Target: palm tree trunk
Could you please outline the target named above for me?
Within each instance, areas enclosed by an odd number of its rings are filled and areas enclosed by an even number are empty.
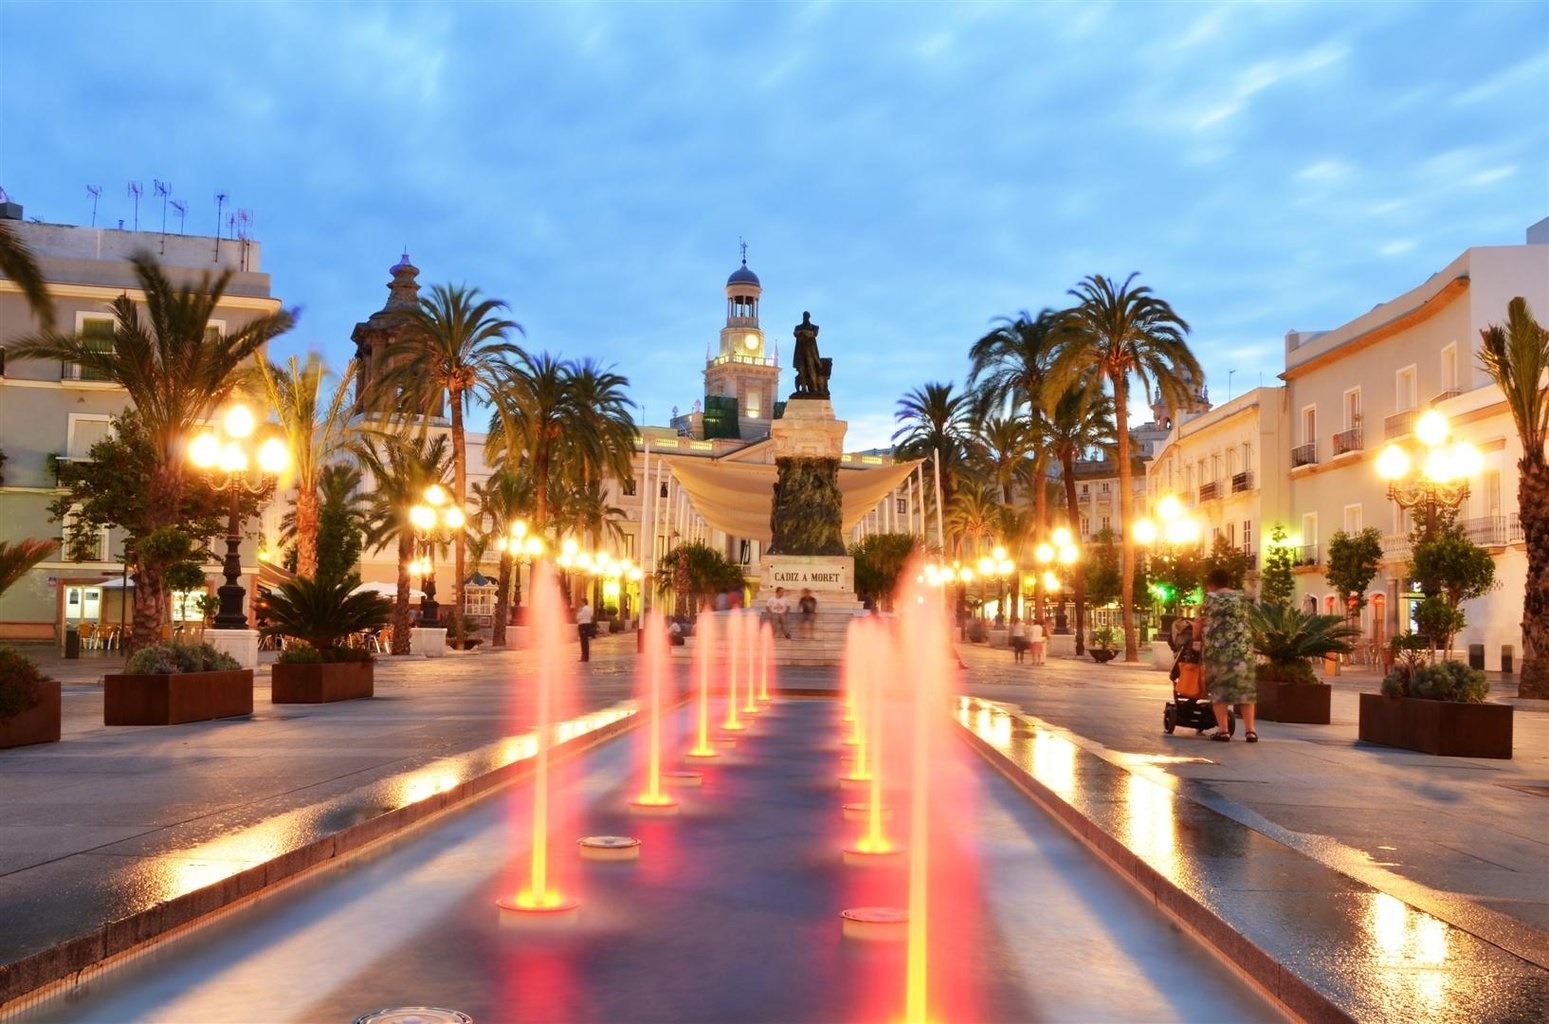
[[[1519,512],[1528,561],[1523,606],[1522,628],[1524,647],[1518,697],[1549,699],[1549,462],[1541,451],[1527,453],[1519,462]]]
[[[1034,505],[1034,536],[1039,541],[1046,541],[1048,536],[1047,521],[1048,516],[1047,501],[1047,457],[1041,453],[1034,455],[1033,467]],[[1035,576],[1036,621],[1043,625],[1047,620],[1046,594],[1041,572]]]
[[[502,647],[506,645],[506,632],[510,606],[510,588],[513,563],[512,554],[508,551],[502,553],[499,562],[495,616],[491,634],[491,647]]]
[[[1136,633],[1133,597],[1136,562],[1133,533],[1129,519],[1132,507],[1132,488],[1127,410],[1127,382],[1122,370],[1110,373],[1113,390],[1120,482],[1119,524],[1122,534],[1121,577],[1122,581],[1121,606],[1123,613],[1124,645],[1125,649],[1124,660],[1129,663],[1138,662],[1138,638]]]
[[[450,412],[455,494],[454,499],[457,508],[462,509],[465,503],[466,481],[466,450],[462,415],[461,388],[454,386],[448,389]],[[452,636],[454,650],[462,650],[465,634],[463,589],[466,572],[465,530],[459,528],[454,534],[454,553],[455,573],[453,593]]]
[[[133,617],[132,628],[126,654],[159,642],[167,611],[167,598],[163,575],[169,564],[163,560],[138,555],[134,574]],[[177,511],[181,502],[182,478],[176,463],[159,465],[149,480],[145,527],[146,533],[178,523]]]
[[[297,575],[311,578],[316,576],[318,562],[317,551],[317,538],[319,526],[319,497],[316,487],[298,487],[295,509],[295,520],[297,559]]]
[[[406,655],[410,653],[410,633],[411,623],[409,601],[410,578],[409,565],[414,556],[415,539],[412,532],[405,530],[400,534],[398,545],[398,560],[396,586],[396,596],[392,621],[392,632],[391,655]]]
[[[1068,525],[1073,537],[1080,538],[1079,527],[1080,519],[1074,471],[1074,449],[1061,452],[1060,459],[1067,503]],[[1073,583],[1075,650],[1078,657],[1084,653],[1084,560],[1074,562],[1074,576]]]

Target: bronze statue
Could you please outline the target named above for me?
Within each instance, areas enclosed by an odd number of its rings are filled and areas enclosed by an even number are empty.
[[[828,383],[833,360],[820,358],[816,340],[820,327],[810,321],[810,312],[803,311],[803,322],[793,329],[796,340],[793,364],[796,374],[796,389],[791,398],[816,398],[825,399],[829,397]]]

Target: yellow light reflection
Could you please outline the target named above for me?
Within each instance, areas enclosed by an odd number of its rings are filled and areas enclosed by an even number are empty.
[[[1125,793],[1125,808],[1131,849],[1148,863],[1168,877],[1173,877],[1177,858],[1176,839],[1173,812],[1173,794],[1167,789],[1150,780],[1131,773],[1126,780]]]
[[[1035,778],[1059,796],[1066,798],[1073,796],[1075,791],[1074,771],[1076,755],[1076,747],[1069,739],[1041,730],[1036,731],[1032,744],[1032,773]]]

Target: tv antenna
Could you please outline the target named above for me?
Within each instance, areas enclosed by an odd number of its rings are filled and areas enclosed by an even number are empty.
[[[239,265],[242,270],[248,269],[252,233],[251,232],[253,217],[251,210],[239,209],[233,219],[234,223],[234,235],[241,243],[239,251]]]
[[[173,210],[179,217],[180,221],[179,234],[181,235],[185,234],[186,202],[178,200],[171,200],[170,204]]]
[[[158,179],[153,179],[155,194],[163,199],[163,214],[161,232],[160,253],[164,255],[165,249],[166,222],[168,201],[170,196],[171,185]]]
[[[224,203],[228,197],[226,193],[216,193],[217,205],[217,225],[215,247],[215,253],[213,262],[219,262],[221,234],[221,220]]]
[[[143,188],[141,183],[136,181],[129,181],[127,188],[127,194],[133,199],[134,209],[133,231],[138,231],[138,206],[140,198],[143,193]]]
[[[1232,397],[1232,379],[1236,372],[1239,372],[1235,369],[1231,369],[1228,374],[1228,390],[1227,401],[1229,402]]]
[[[92,196],[92,214],[91,225],[94,229],[97,213],[98,202],[102,190],[100,186],[87,184],[86,187],[87,192]]]

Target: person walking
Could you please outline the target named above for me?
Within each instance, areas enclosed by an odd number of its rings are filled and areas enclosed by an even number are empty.
[[[785,597],[784,587],[777,587],[774,594],[766,602],[766,612],[771,623],[772,629],[787,639],[791,639],[788,623],[788,616],[790,609],[790,603]]]
[[[1023,663],[1025,659],[1025,653],[1029,645],[1027,637],[1027,627],[1021,618],[1014,616],[1011,620],[1009,637],[1015,663]]]
[[[580,646],[580,662],[589,662],[589,649],[593,626],[593,611],[588,601],[584,597],[576,614],[576,621]]]
[[[801,628],[805,639],[815,639],[815,623],[817,607],[817,600],[810,589],[804,588],[798,604],[801,620]]]
[[[1207,576],[1206,593],[1198,621],[1202,632],[1202,662],[1206,687],[1212,701],[1214,714],[1218,728],[1212,739],[1223,742],[1229,741],[1228,706],[1233,704],[1244,724],[1246,742],[1257,743],[1258,737],[1255,729],[1256,693],[1255,671],[1248,617],[1248,601],[1240,592],[1230,589],[1230,577],[1223,569],[1214,569]]]
[[[1042,620],[1035,620],[1028,628],[1027,641],[1034,665],[1044,665],[1046,660],[1047,642],[1046,632]]]

